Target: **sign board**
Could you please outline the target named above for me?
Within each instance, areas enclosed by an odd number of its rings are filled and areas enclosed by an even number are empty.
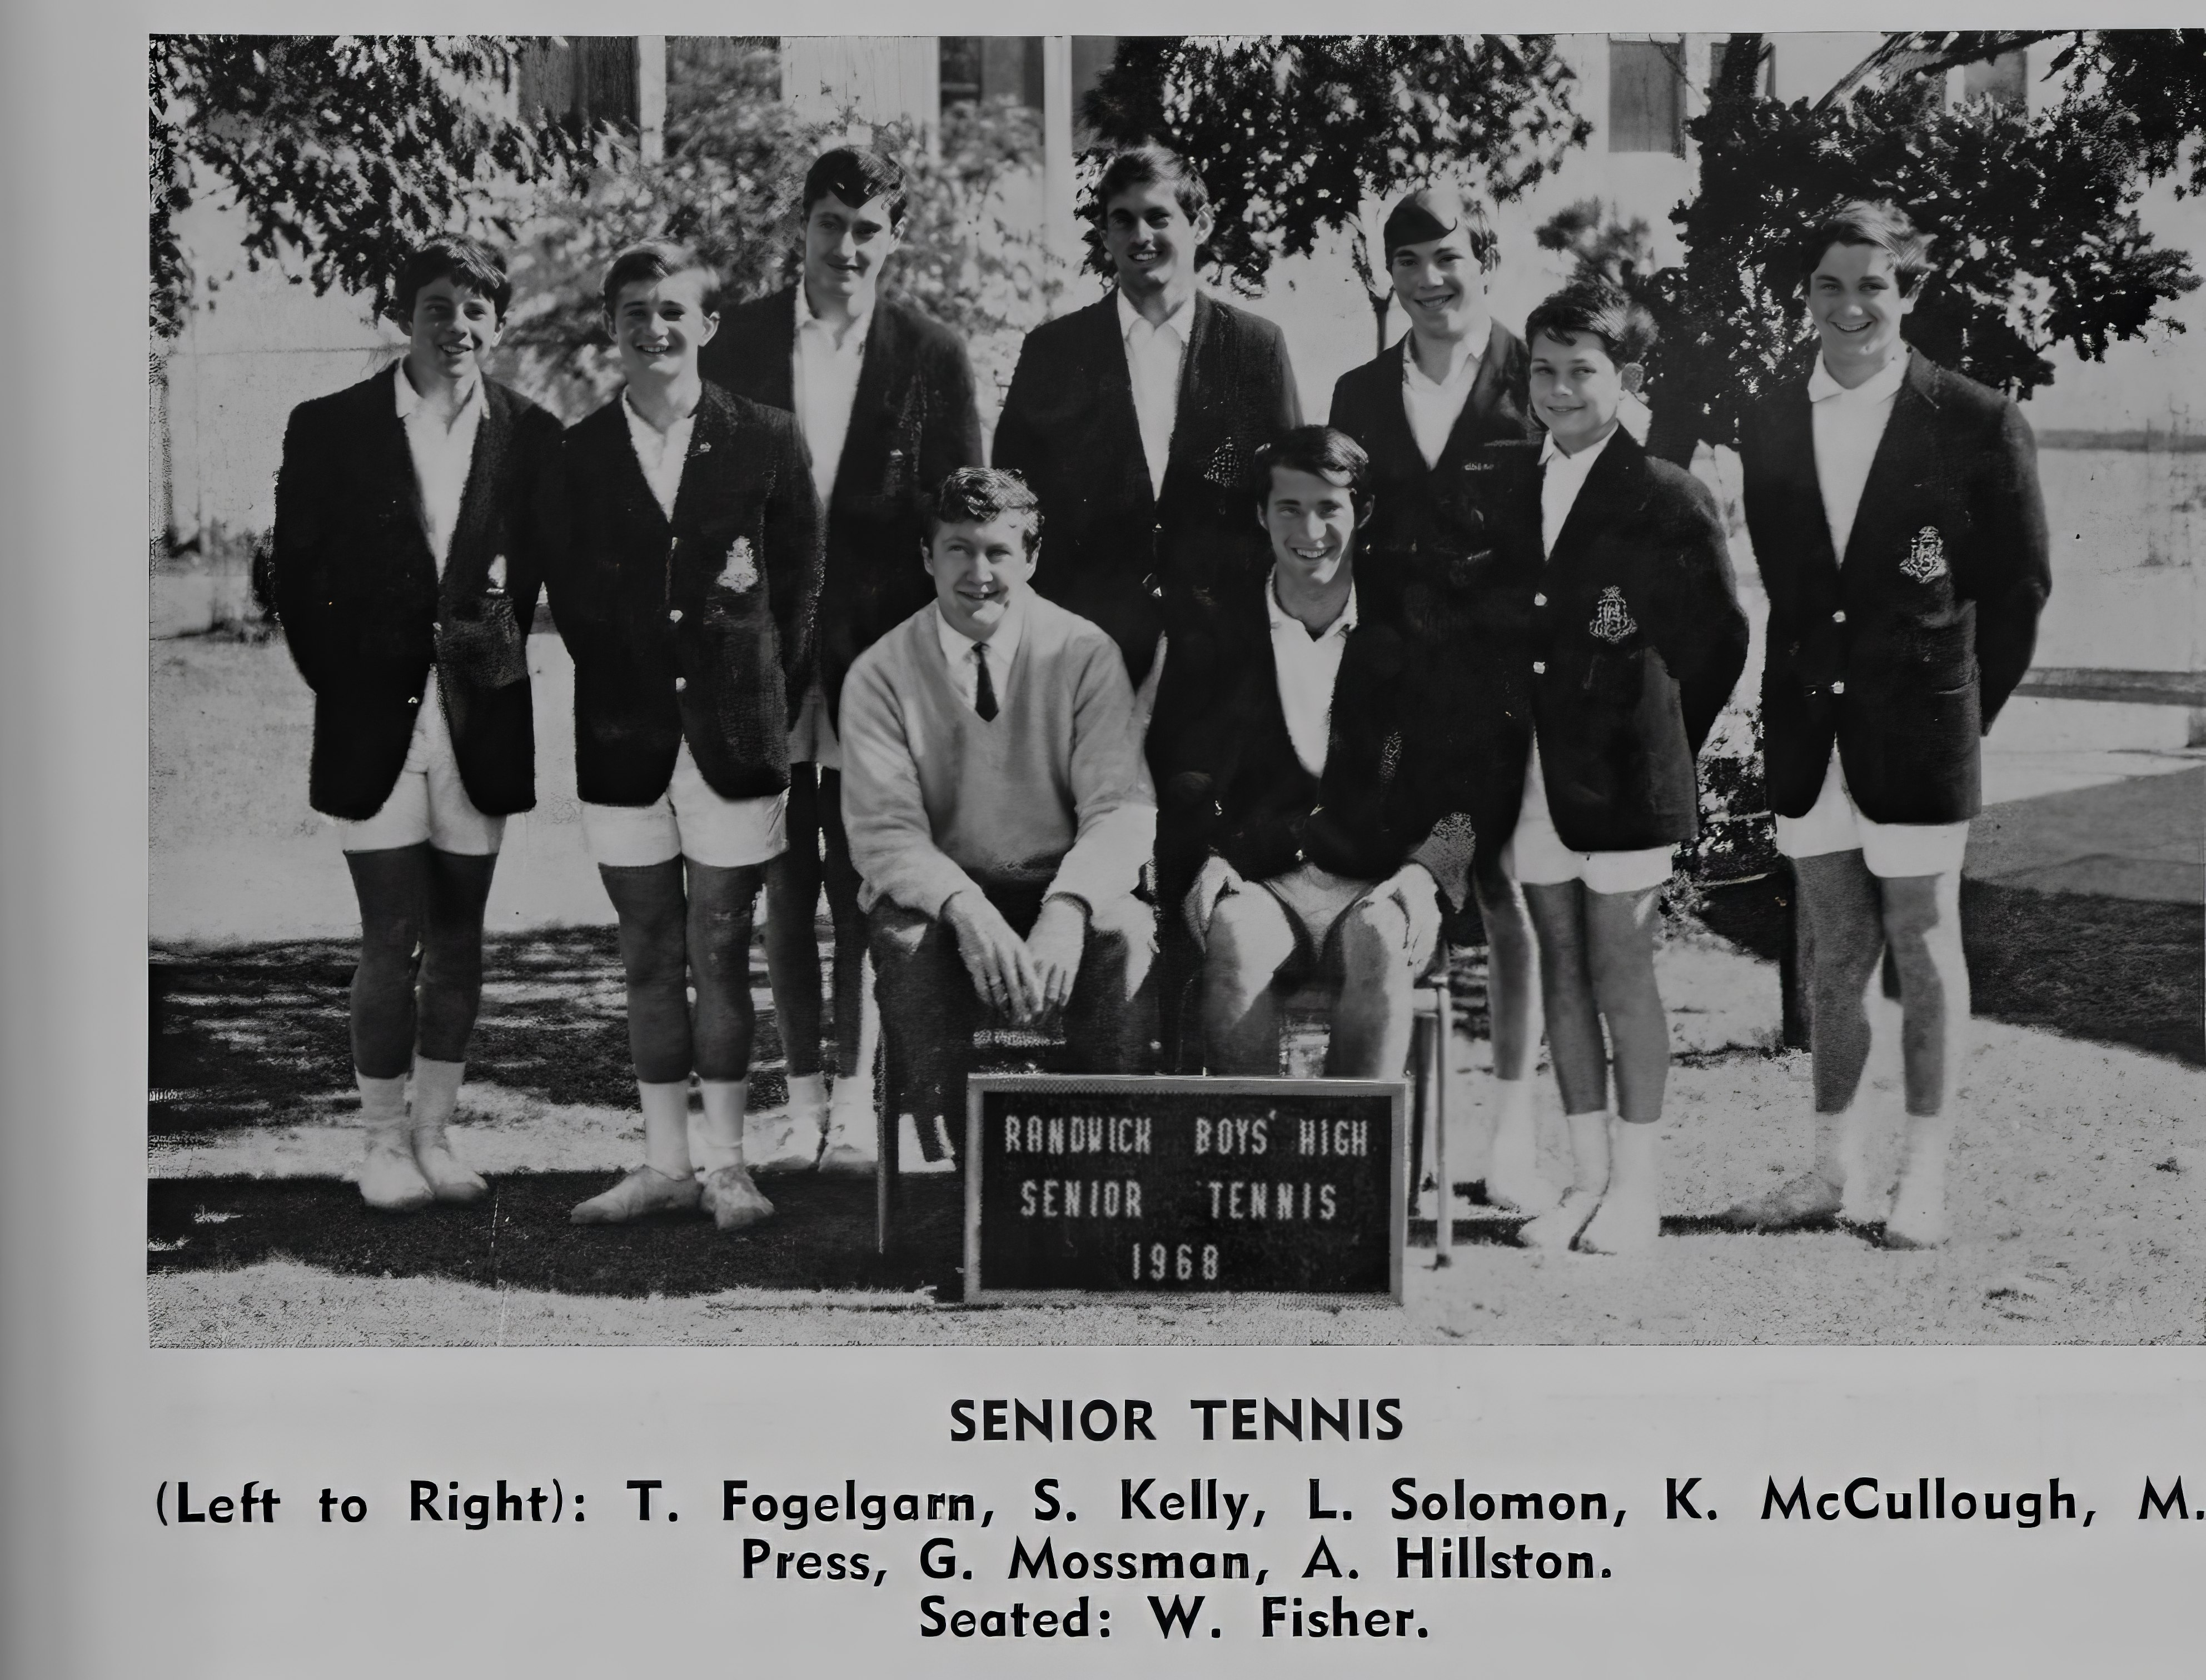
[[[978,1302],[1087,1296],[1290,1295],[1339,1302],[1400,1302],[1406,1228],[1406,1093],[1403,1081],[1123,1076],[975,1075],[970,1080],[966,1152],[965,1299]]]

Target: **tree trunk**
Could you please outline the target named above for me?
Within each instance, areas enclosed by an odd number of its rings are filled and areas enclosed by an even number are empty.
[[[1392,300],[1392,292],[1368,294],[1374,319],[1374,356],[1385,353],[1387,343],[1387,322]]]

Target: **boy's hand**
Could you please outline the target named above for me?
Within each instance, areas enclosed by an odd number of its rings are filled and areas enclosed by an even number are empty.
[[[1079,900],[1064,895],[1049,898],[1045,903],[1025,944],[1041,992],[1040,1010],[1060,1008],[1067,1003],[1078,973],[1083,952],[1088,921],[1088,910]]]
[[[1421,864],[1405,864],[1374,891],[1374,897],[1395,903],[1403,911],[1407,926],[1407,950],[1428,947],[1437,950],[1442,920],[1434,877]]]
[[[944,907],[943,920],[957,936],[960,953],[979,996],[993,1009],[1023,1026],[1041,1009],[1042,988],[1027,946],[993,904],[977,889],[957,892]]]
[[[1198,949],[1207,949],[1207,926],[1219,901],[1243,885],[1243,879],[1229,862],[1214,855],[1205,861],[1183,904],[1183,914],[1189,927]]]

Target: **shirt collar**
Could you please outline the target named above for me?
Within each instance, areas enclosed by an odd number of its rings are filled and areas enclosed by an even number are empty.
[[[1023,589],[1014,595],[993,635],[987,640],[992,676],[1000,683],[1022,638],[1028,592]],[[946,658],[954,666],[970,663],[972,647],[979,644],[952,626],[942,612],[939,602],[934,605],[934,621],[938,639]]]
[[[831,325],[814,313],[803,283],[800,281],[796,288],[797,329],[800,334],[808,331],[827,337],[832,342]],[[839,348],[849,349],[854,344],[862,349],[869,331],[874,304],[870,302],[864,311],[854,313],[849,331],[845,333]]]
[[[402,424],[423,408],[426,398],[414,386],[402,359],[395,368],[396,411]],[[482,380],[479,378],[470,382],[454,414],[454,422],[465,416],[480,398]]]
[[[1267,575],[1265,593],[1267,617],[1273,632],[1291,625],[1305,637],[1309,635],[1308,627],[1285,610],[1279,601],[1276,571]],[[1356,587],[1352,582],[1346,601],[1340,614],[1315,636],[1309,636],[1313,642],[1337,634],[1343,636],[1356,628],[1358,621],[1358,607]]]
[[[1869,381],[1851,390],[1841,385],[1830,372],[1819,353],[1808,382],[1808,395],[1811,402],[1818,402],[1837,396],[1863,404],[1888,400],[1895,396],[1906,375],[1911,353],[1903,345]]]
[[[1623,428],[1620,421],[1599,443],[1574,455],[1567,454],[1559,449],[1551,432],[1544,437],[1539,463],[1544,470],[1552,462],[1562,462],[1569,470],[1582,474],[1588,471],[1608,445]]]
[[[694,424],[702,403],[701,389],[698,405],[679,419],[664,433],[659,432],[633,403],[630,392],[623,386],[621,400],[624,415],[631,430],[647,433],[655,439],[670,438],[677,432]]]
[[[1432,391],[1451,390],[1475,379],[1482,362],[1484,345],[1473,337],[1464,340],[1464,350],[1461,360],[1444,379],[1434,380],[1426,374],[1417,363],[1413,347],[1414,334],[1404,334],[1402,343],[1405,383]]]
[[[1137,328],[1171,334],[1185,344],[1189,336],[1195,295],[1192,294],[1152,329],[1121,287],[1115,293],[1121,338],[1130,340],[1136,335]]]

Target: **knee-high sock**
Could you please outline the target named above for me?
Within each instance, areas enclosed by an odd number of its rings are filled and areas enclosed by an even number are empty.
[[[1573,1165],[1573,1188],[1584,1194],[1600,1194],[1607,1189],[1611,1177],[1611,1116],[1607,1109],[1566,1116]]]
[[[442,1140],[445,1128],[456,1111],[457,1096],[463,1080],[465,1063],[457,1061],[444,1061],[417,1055],[414,1062],[413,1111],[411,1129],[414,1137],[432,1143]]]
[[[690,1178],[694,1171],[688,1135],[688,1080],[663,1082],[637,1081],[644,1118],[647,1164],[665,1176],[678,1179]]]
[[[745,1080],[700,1080],[703,1114],[698,1131],[695,1165],[706,1172],[726,1167],[740,1167],[744,1164],[743,1129],[748,1090]]]
[[[408,1123],[406,1102],[406,1077],[402,1075],[382,1079],[355,1072],[355,1081],[361,1095],[362,1123],[369,1145],[402,1143],[408,1135]]]

